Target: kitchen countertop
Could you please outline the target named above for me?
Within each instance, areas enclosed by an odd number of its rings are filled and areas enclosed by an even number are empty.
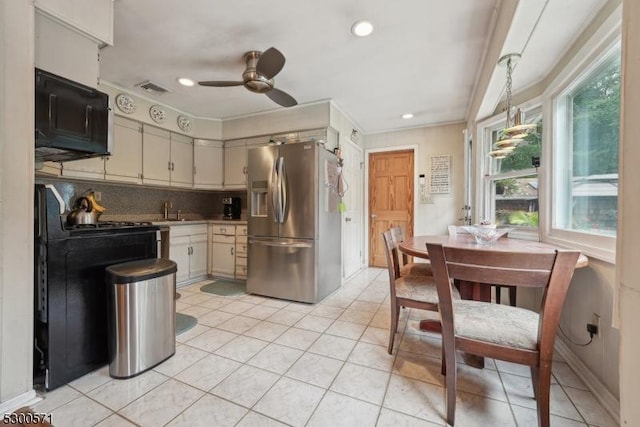
[[[194,225],[205,224],[246,225],[248,221],[244,220],[230,220],[214,219],[216,220],[205,219],[191,220],[187,219],[182,221],[174,220],[165,220],[151,221],[154,225],[169,226]]]

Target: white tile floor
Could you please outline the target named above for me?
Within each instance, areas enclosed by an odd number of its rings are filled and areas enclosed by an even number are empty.
[[[445,426],[443,378],[440,374],[440,340],[438,336],[419,332],[418,320],[433,313],[404,310],[393,356],[386,353],[389,320],[388,277],[384,269],[366,269],[321,303],[310,305],[248,295],[227,298],[200,292],[200,283],[179,289],[182,296],[177,303],[178,311],[198,317],[198,325],[177,337],[176,355],[154,369],[128,380],[110,379],[107,366],[47,394],[33,409],[38,412],[51,412],[54,426],[241,426]],[[456,426],[538,426],[528,368],[488,359],[483,371],[460,363]],[[551,411],[553,426],[615,426],[615,422],[597,402],[592,394],[564,362],[554,362]]]

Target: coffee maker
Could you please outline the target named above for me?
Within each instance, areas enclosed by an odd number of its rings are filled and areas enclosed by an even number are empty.
[[[221,199],[224,205],[223,214],[223,219],[240,219],[241,215],[241,198],[237,197],[229,197]]]

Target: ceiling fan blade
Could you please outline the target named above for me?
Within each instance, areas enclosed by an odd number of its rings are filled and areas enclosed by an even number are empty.
[[[268,79],[272,78],[281,71],[285,63],[285,57],[280,51],[275,48],[271,47],[261,54],[256,66],[256,71]]]
[[[291,107],[297,105],[297,101],[293,97],[286,93],[278,89],[274,88],[273,89],[265,93],[271,100],[284,107]]]
[[[223,87],[237,86],[241,86],[245,83],[242,81],[202,81],[197,83],[202,86]]]

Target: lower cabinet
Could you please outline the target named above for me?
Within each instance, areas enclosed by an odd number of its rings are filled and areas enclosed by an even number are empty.
[[[247,275],[247,228],[246,224],[241,226],[236,226],[235,246],[236,250],[235,267],[235,275],[236,279],[246,279]]]
[[[247,225],[239,225],[214,224],[211,227],[211,244],[210,275],[240,279],[246,279],[247,275]]]
[[[170,241],[169,256],[177,265],[176,281],[177,285],[189,283],[207,276],[207,242],[208,240],[206,223],[197,225],[178,225],[170,227]]]
[[[212,227],[211,250],[211,275],[234,278],[235,276],[235,226],[231,225],[222,225],[214,224]]]

